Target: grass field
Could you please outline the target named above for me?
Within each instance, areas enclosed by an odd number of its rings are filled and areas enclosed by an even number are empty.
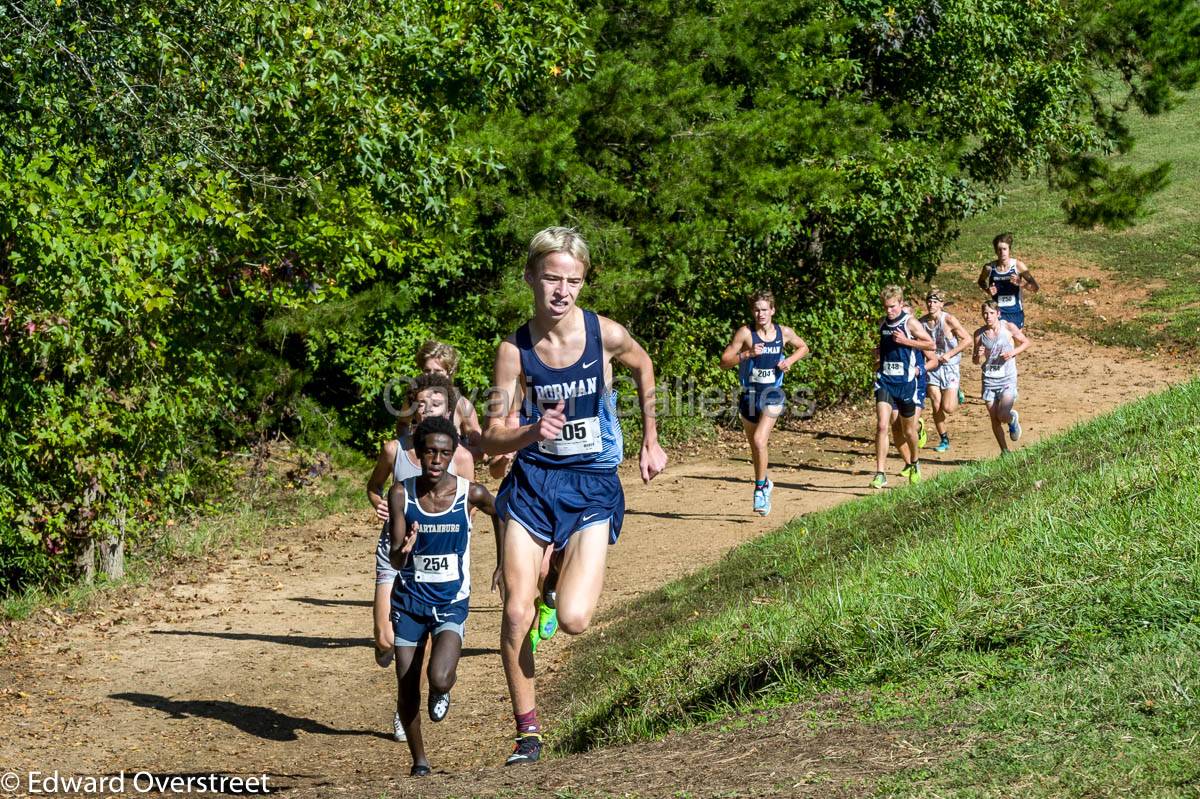
[[[1200,382],[1191,382],[1002,459],[971,465],[936,480],[805,517],[736,550],[719,564],[649,595],[604,635],[581,640],[561,695],[576,697],[557,743],[563,750],[634,740],[753,709],[795,703],[833,691],[859,697],[864,719],[897,721],[970,741],[963,753],[930,772],[900,774],[885,786],[889,794],[924,796],[1077,796],[1124,795],[1195,796],[1200,786],[1200,499],[1195,477],[1200,457]]]
[[[1002,204],[965,224],[960,238],[945,260],[981,264],[992,257],[990,242],[995,233],[1008,230],[1015,234],[1014,254],[1026,261],[1036,274],[1038,257],[1066,257],[1094,264],[1130,284],[1151,289],[1135,320],[1120,322],[1081,317],[1075,330],[1098,342],[1143,348],[1156,347],[1185,354],[1200,348],[1200,140],[1194,133],[1200,117],[1200,94],[1190,94],[1180,106],[1165,115],[1151,119],[1136,117],[1131,121],[1136,140],[1135,150],[1118,160],[1142,170],[1162,161],[1172,162],[1170,184],[1148,202],[1148,216],[1124,231],[1074,229],[1063,221],[1062,194],[1048,189],[1044,178],[1033,178],[1005,187]],[[1043,292],[1063,292],[1067,286],[1043,286]]]

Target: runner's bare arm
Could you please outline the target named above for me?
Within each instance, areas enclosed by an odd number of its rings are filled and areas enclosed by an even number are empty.
[[[628,332],[621,324],[600,316],[601,331],[606,357],[610,357],[630,369],[637,389],[643,421],[643,440],[639,460],[643,482],[648,482],[665,469],[667,464],[667,455],[658,442],[656,415],[656,390],[653,364],[647,352]]]
[[[791,355],[784,359],[779,364],[779,369],[784,372],[789,371],[792,366],[797,362],[810,354],[809,348],[805,341],[797,335],[793,329],[785,326],[780,326],[782,331],[785,344],[792,347],[794,350]]]
[[[720,368],[725,369],[732,368],[739,365],[744,359],[742,353],[751,351],[751,335],[748,327],[742,326],[736,332],[732,340],[723,352],[720,359]]]
[[[453,462],[457,474],[467,479],[471,479],[474,474],[475,466],[475,459],[472,452],[463,444],[461,444],[455,451],[453,457]]]
[[[511,338],[501,343],[497,356],[493,386],[490,393],[487,415],[487,426],[482,438],[483,449],[487,454],[497,455],[514,452],[538,441],[556,437],[565,422],[561,400],[555,408],[547,409],[538,422],[522,426],[510,427],[507,422],[509,415],[517,412],[522,396],[520,382],[521,371],[519,350]]]
[[[940,359],[944,362],[948,362],[956,355],[965,352],[970,347],[971,341],[971,337],[963,324],[954,316],[948,313],[945,316],[945,322],[950,328],[954,336],[958,342],[958,345],[943,355]]]
[[[462,446],[466,447],[475,460],[482,459],[483,453],[481,445],[482,429],[476,409],[470,399],[465,396],[460,396],[456,406],[455,413],[459,420],[459,426]]]
[[[982,343],[982,337],[987,328],[981,327],[974,332],[973,339],[972,361],[976,365],[982,364],[986,356],[986,351]]]
[[[393,471],[398,448],[395,440],[384,442],[367,485],[367,495],[373,509],[379,519],[386,521],[389,517],[388,502],[382,495],[385,483]]]
[[[1039,285],[1029,269],[1022,261],[1017,261],[1017,271],[1019,279],[1019,285],[1028,290],[1030,294],[1038,293],[1040,289]]]
[[[494,497],[486,487],[477,483],[471,483],[468,494],[468,501],[472,507],[481,510],[491,516],[496,548],[496,563],[491,582],[491,590],[495,591],[499,587],[502,574],[501,556],[503,551],[502,542],[502,526],[495,507]]]
[[[989,265],[984,265],[982,268],[978,278],[977,283],[983,292],[991,297],[994,293],[990,285],[990,275],[991,273]]]
[[[936,351],[936,344],[925,329],[923,325],[918,321],[914,317],[910,316],[905,325],[905,330],[908,334],[907,341],[901,341],[897,342],[906,346],[910,346],[915,349],[927,352]]]
[[[1029,349],[1031,342],[1025,333],[1015,325],[1009,322],[1004,322],[1008,327],[1009,331],[1014,343],[1014,348],[1010,351],[1002,356],[1002,359],[1006,361]]]
[[[402,567],[415,542],[417,531],[416,521],[411,526],[407,531],[403,529],[405,518],[405,491],[403,482],[397,482],[392,485],[388,495],[388,502],[390,510],[389,536],[390,540],[389,553],[389,559],[392,566],[397,569]]]

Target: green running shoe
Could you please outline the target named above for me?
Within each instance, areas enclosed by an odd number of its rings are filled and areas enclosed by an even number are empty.
[[[539,597],[536,602],[538,613],[537,629],[541,640],[547,640],[553,637],[558,630],[557,612],[556,608],[546,605],[543,600]]]
[[[957,396],[958,402],[961,405],[965,403],[965,395],[961,387],[959,387],[957,392]]]
[[[917,440],[918,448],[925,448],[928,439],[926,429],[925,421],[922,417],[918,422],[918,433]]]
[[[887,479],[884,472],[877,472],[870,483],[870,487],[877,489],[881,489],[887,486]]]
[[[916,484],[922,481],[919,464],[917,462],[909,465],[907,473],[907,477],[910,484]]]

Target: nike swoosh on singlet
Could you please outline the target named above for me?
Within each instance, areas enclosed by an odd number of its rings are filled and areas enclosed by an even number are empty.
[[[586,362],[582,364],[582,368],[586,369],[589,368],[597,362],[598,361],[594,360],[590,362]]]

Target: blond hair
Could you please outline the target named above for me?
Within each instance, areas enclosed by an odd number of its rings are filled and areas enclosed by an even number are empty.
[[[749,304],[752,309],[755,304],[760,301],[766,301],[773,310],[776,306],[775,299],[773,293],[768,290],[759,290],[751,294],[749,300]]]
[[[583,264],[585,276],[590,269],[590,254],[588,246],[581,234],[573,228],[563,227],[548,227],[538,232],[530,242],[525,267],[526,273],[532,274],[536,272],[545,258],[554,253],[565,253]]]
[[[431,359],[439,361],[443,366],[450,377],[455,376],[459,363],[459,356],[455,348],[448,344],[434,340],[426,340],[418,350],[415,357],[416,366],[419,371],[424,371],[426,362]]]
[[[885,286],[880,293],[880,299],[885,303],[893,299],[898,299],[903,303],[905,300],[905,295],[902,287],[893,284]]]

